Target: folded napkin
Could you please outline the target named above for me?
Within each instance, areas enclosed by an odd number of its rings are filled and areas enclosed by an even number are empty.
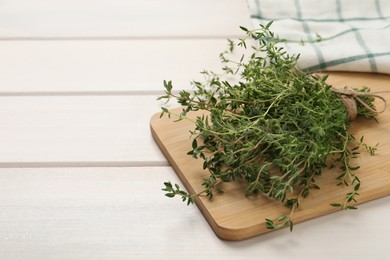
[[[390,0],[327,0],[323,1],[305,0],[247,0],[251,13],[251,19],[255,28],[261,24],[265,25],[270,21],[275,21],[269,29],[282,39],[288,40],[285,47],[290,54],[300,54],[299,66],[310,71],[350,71],[384,73],[390,74]]]

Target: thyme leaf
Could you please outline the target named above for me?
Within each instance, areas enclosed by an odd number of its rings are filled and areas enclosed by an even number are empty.
[[[177,185],[166,182],[164,190],[167,197],[181,196],[182,200],[190,204],[194,202],[196,197],[204,194],[211,199],[215,191],[220,191],[218,183],[244,179],[247,183],[246,196],[259,193],[279,201],[291,210],[289,215],[285,215],[273,220],[265,219],[266,227],[272,229],[283,227],[293,228],[293,214],[299,207],[302,200],[314,190],[320,188],[315,181],[322,173],[324,169],[332,165],[340,169],[339,186],[351,186],[352,190],[346,194],[345,201],[330,204],[343,209],[357,209],[354,205],[360,186],[360,181],[356,173],[359,167],[351,161],[359,155],[361,147],[366,149],[373,155],[376,149],[364,143],[362,138],[358,140],[348,132],[350,127],[349,114],[340,93],[333,90],[324,77],[304,71],[297,66],[299,55],[289,54],[280,45],[282,41],[269,29],[272,22],[255,30],[240,27],[247,35],[236,42],[229,40],[229,48],[220,54],[223,74],[218,74],[211,71],[203,71],[205,82],[191,82],[195,89],[191,92],[183,90],[174,95],[171,81],[164,81],[165,95],[159,99],[176,99],[184,108],[177,121],[188,119],[186,113],[199,110],[208,111],[209,116],[199,116],[193,122],[195,127],[191,132],[195,137],[188,155],[204,160],[203,167],[209,171],[210,175],[203,183],[204,191],[198,194],[191,195],[184,191]],[[356,115],[375,120],[376,114],[372,96],[368,95],[370,88],[364,87],[357,91],[364,93],[357,104]],[[250,45],[253,51],[249,56],[241,55],[238,61],[231,58],[237,47],[247,49]],[[167,108],[162,108],[161,116],[174,116]],[[228,81],[232,76],[239,77],[238,81]]]

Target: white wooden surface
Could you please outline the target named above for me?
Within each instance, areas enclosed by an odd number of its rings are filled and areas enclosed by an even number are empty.
[[[135,166],[146,165],[150,166],[163,165],[168,165],[164,157],[158,149],[150,134],[149,123],[150,116],[160,110],[160,104],[153,95],[83,96],[6,96],[0,97],[0,112],[2,127],[0,127],[0,142],[5,149],[0,149],[0,166],[86,166]]]
[[[21,38],[25,39],[38,38],[47,38],[51,39],[64,38],[149,38],[216,37],[230,37],[239,33],[238,25],[249,25],[246,1],[240,0],[163,0],[99,0],[69,0],[65,1],[57,0],[1,0],[0,21],[1,25],[0,36],[5,39]]]
[[[111,1],[107,0],[49,1],[6,0],[0,2],[0,234],[0,259],[389,259],[390,227],[387,220],[390,213],[390,197],[384,198],[362,205],[356,212],[340,212],[297,225],[293,233],[283,230],[239,242],[229,242],[218,239],[195,206],[187,207],[178,200],[167,200],[160,189],[165,180],[179,181],[151,137],[148,123],[152,114],[159,111],[160,103],[155,99],[162,91],[162,80],[171,79],[181,88],[187,88],[189,81],[197,77],[203,68],[218,68],[218,55],[226,46],[225,38],[236,38],[240,36],[238,25],[249,26],[249,15],[244,0],[219,0]]]
[[[111,93],[116,94],[153,94],[162,93],[162,81],[170,78],[179,88],[187,88],[189,80],[201,78],[199,72],[205,69],[219,69],[219,53],[227,49],[227,42],[226,38],[216,39],[201,38],[187,39],[157,39],[147,40],[22,40],[0,40],[0,90],[2,95],[22,93],[26,95],[31,94],[53,93],[62,94],[76,93],[81,94]]]

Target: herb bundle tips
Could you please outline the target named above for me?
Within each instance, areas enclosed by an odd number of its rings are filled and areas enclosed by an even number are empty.
[[[293,225],[293,214],[298,209],[302,199],[308,196],[312,190],[321,188],[316,184],[316,178],[321,175],[324,169],[331,166],[340,168],[338,185],[351,186],[343,202],[331,204],[343,209],[357,209],[354,205],[361,183],[355,171],[360,168],[350,161],[357,157],[361,148],[365,148],[373,155],[377,147],[365,144],[363,138],[356,138],[349,133],[351,112],[346,109],[346,100],[353,103],[356,108],[355,114],[374,120],[377,113],[373,104],[374,98],[367,86],[357,90],[347,90],[361,94],[357,103],[354,99],[357,95],[348,96],[344,91],[336,91],[326,83],[326,78],[304,71],[297,66],[298,55],[290,55],[280,46],[282,41],[269,29],[271,23],[254,30],[241,27],[247,36],[237,42],[229,41],[229,48],[219,56],[223,65],[221,75],[211,71],[203,71],[205,82],[193,81],[193,92],[183,90],[177,93],[173,92],[171,82],[164,81],[165,95],[158,98],[163,100],[175,99],[184,108],[180,114],[174,115],[164,106],[160,115],[177,116],[177,120],[192,120],[187,117],[187,112],[204,110],[205,114],[196,118],[191,133],[194,137],[188,156],[203,159],[203,168],[209,171],[209,176],[203,183],[204,191],[198,194],[189,194],[176,185],[166,181],[164,189],[168,197],[180,196],[187,204],[193,203],[197,196],[204,195],[211,199],[220,190],[219,183],[237,180],[246,180],[246,195],[260,194],[279,201],[291,209],[289,215],[283,215],[276,219],[266,219],[265,223],[268,228],[273,229],[288,226],[292,231]],[[237,60],[231,59],[237,48],[247,49],[247,41],[251,41],[252,54],[240,56]],[[238,76],[239,80],[226,80]]]

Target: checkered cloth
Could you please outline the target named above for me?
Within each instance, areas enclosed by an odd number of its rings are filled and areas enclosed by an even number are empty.
[[[325,0],[321,1],[309,0],[247,0],[251,13],[251,19],[255,28],[261,24],[265,25],[270,21],[274,21],[270,29],[282,39],[288,40],[285,49],[292,54],[301,54],[299,64],[301,68],[311,71],[351,71],[385,73],[390,74],[390,0]]]

